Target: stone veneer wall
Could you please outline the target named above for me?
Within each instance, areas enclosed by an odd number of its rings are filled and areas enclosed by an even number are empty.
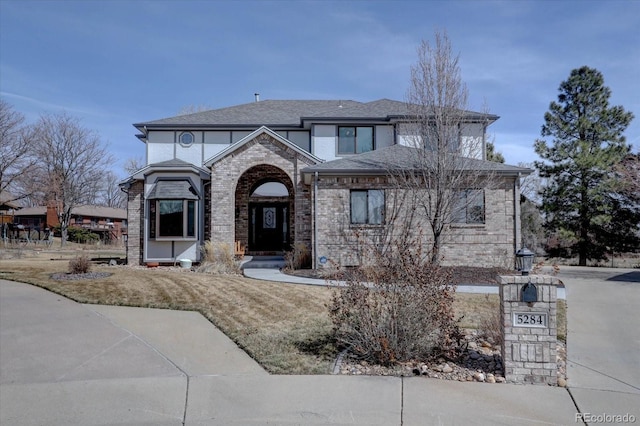
[[[296,236],[293,244],[306,244],[309,250],[311,239],[310,231],[311,227],[310,202],[304,197],[309,197],[309,191],[302,182],[300,173],[301,169],[313,164],[313,162],[265,133],[254,139],[218,161],[212,165],[211,202],[211,241],[224,242],[233,245],[236,238],[235,201],[236,187],[241,176],[250,169],[257,166],[269,165],[282,170],[293,184],[294,208],[295,212],[294,225],[291,234]]]
[[[505,378],[507,382],[520,383],[557,385],[557,289],[558,279],[551,276],[500,276],[500,312],[503,323],[503,336],[502,353]],[[527,327],[513,323],[513,312],[521,313],[542,314],[548,315],[548,323],[546,327]],[[521,301],[521,295],[522,287],[529,282],[537,286],[537,302],[527,303]]]
[[[127,216],[128,226],[127,249],[127,265],[141,265],[143,261],[144,215],[144,199],[143,195],[144,189],[144,185],[143,181],[135,181],[129,189],[128,193]]]
[[[485,190],[485,223],[480,225],[453,225],[443,238],[441,252],[443,265],[471,265],[491,267],[496,266],[513,267],[515,247],[520,243],[514,243],[515,224],[513,179],[506,179],[495,188]],[[385,233],[380,226],[350,225],[350,189],[386,189],[385,194],[386,211],[391,208],[394,189],[384,176],[328,177],[320,175],[318,184],[316,225],[318,237],[316,259],[323,256],[344,266],[357,265],[360,261],[357,255],[357,239],[364,237],[373,237]],[[431,232],[428,224],[424,226],[424,233]]]
[[[522,246],[520,241],[514,242],[515,234],[515,225],[514,182],[512,178],[504,180],[498,185],[490,189],[485,189],[485,223],[479,225],[471,224],[467,225],[461,224],[452,225],[450,231],[444,238],[441,253],[444,265],[474,265],[486,267],[504,267],[508,269],[513,268],[515,251]]]

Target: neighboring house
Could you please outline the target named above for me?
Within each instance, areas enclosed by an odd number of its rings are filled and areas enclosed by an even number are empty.
[[[122,241],[127,233],[127,213],[125,209],[97,206],[82,205],[72,209],[71,218],[69,226],[74,227],[81,227],[99,235],[103,241]],[[35,207],[28,207],[15,211],[14,216],[14,225],[18,225],[24,230],[29,232],[33,235],[44,235],[44,231],[60,224],[54,206],[37,206]]]
[[[200,260],[199,248],[205,241],[244,246],[249,254],[275,254],[302,245],[307,246],[315,268],[326,259],[348,265],[355,264],[354,247],[345,236],[360,228],[385,227],[385,211],[389,208],[386,193],[391,189],[385,177],[390,158],[411,161],[412,153],[406,128],[406,103],[384,99],[366,103],[351,101],[304,101],[268,100],[136,124],[139,139],[146,144],[147,165],[121,183],[128,196],[129,237],[127,250],[129,263],[174,262],[178,259]],[[501,183],[493,188],[480,189],[474,215],[460,215],[441,251],[446,264],[496,265],[508,262],[520,245],[519,202],[519,177],[531,170],[485,161],[484,149],[475,154],[477,169],[494,171]],[[484,148],[486,127],[497,119],[495,115],[467,112],[465,125],[460,129],[460,143],[478,142]]]

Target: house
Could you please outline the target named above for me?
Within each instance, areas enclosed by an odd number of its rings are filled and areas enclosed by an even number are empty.
[[[128,263],[173,262],[177,259],[200,260],[199,248],[206,240],[245,247],[249,254],[273,254],[303,246],[311,253],[314,268],[330,260],[346,265],[354,264],[353,247],[344,236],[356,228],[384,228],[390,186],[385,177],[390,159],[411,159],[414,153],[407,127],[407,104],[386,99],[370,102],[318,100],[260,100],[256,102],[135,124],[139,138],[146,146],[146,165],[120,184],[128,195]],[[519,176],[530,173],[529,169],[484,161],[486,127],[499,118],[494,115],[465,111],[465,122],[457,131],[461,147],[476,143],[483,148],[470,155],[478,169],[494,171],[501,183],[493,188],[481,188],[476,208],[479,213],[470,218],[462,216],[442,250],[444,264],[468,264],[473,257],[473,264],[491,265],[511,259],[520,245],[519,202]]]
[[[109,242],[116,242],[124,240],[127,233],[127,213],[125,209],[106,207],[101,206],[81,205],[72,209],[69,227],[81,227],[99,235],[102,241]],[[13,224],[23,233],[27,232],[30,239],[42,239],[47,229],[51,229],[60,224],[54,205],[45,206],[25,207],[13,213]]]

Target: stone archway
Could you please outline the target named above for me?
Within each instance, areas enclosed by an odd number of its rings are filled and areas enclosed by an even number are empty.
[[[235,192],[235,239],[245,246],[250,254],[256,255],[267,254],[280,254],[284,251],[289,250],[295,238],[295,228],[294,224],[295,212],[295,190],[290,178],[282,169],[271,165],[261,164],[250,168],[242,174],[238,180]],[[264,183],[276,182],[284,186],[286,193],[256,193],[256,189],[263,188]]]

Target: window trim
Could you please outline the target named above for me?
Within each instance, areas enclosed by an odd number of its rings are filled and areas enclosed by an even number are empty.
[[[337,125],[336,146],[336,156],[340,156],[357,155],[362,153],[374,151],[376,149],[375,126],[373,125]],[[340,130],[343,128],[353,128],[355,132],[354,148],[353,152],[340,152]],[[364,151],[360,153],[357,152],[358,143],[357,138],[358,128],[366,128],[371,129],[372,145],[372,149],[369,151]]]
[[[149,239],[157,241],[193,241],[198,239],[198,207],[197,200],[189,199],[167,199],[159,198],[149,200]],[[164,201],[182,201],[182,235],[171,236],[165,235],[160,235],[161,223],[159,204]],[[193,235],[188,235],[191,226],[193,229]],[[190,210],[190,204],[193,204]]]
[[[195,141],[195,137],[192,132],[188,131],[184,131],[186,132],[181,132],[178,136],[178,141],[182,146],[187,147],[192,145]],[[182,138],[187,135],[191,137],[191,141],[189,142],[183,142]]]
[[[385,212],[386,206],[386,195],[384,189],[358,189],[354,188],[349,190],[349,213],[350,215],[349,220],[350,226],[355,227],[379,227],[385,225],[385,220],[386,216]],[[353,193],[366,193],[366,218],[365,222],[353,222]],[[380,223],[371,223],[370,221],[369,212],[371,208],[370,203],[370,191],[379,191],[382,195],[382,202],[380,216]]]

